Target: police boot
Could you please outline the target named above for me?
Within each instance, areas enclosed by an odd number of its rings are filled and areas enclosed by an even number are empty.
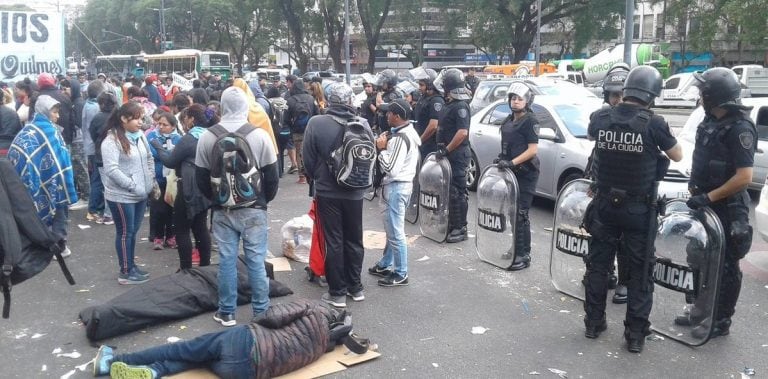
[[[640,332],[632,331],[626,320],[624,323],[625,327],[624,336],[627,343],[627,351],[634,353],[640,353],[643,349],[646,336],[650,334],[650,330],[646,328]]]
[[[605,318],[598,320],[591,320],[584,318],[585,326],[585,337],[587,338],[594,339],[598,338],[601,333],[607,329],[607,323]]]
[[[710,334],[710,338],[714,338],[720,336],[724,336],[729,335],[729,329],[731,325],[731,318],[724,318],[719,320],[715,321]],[[699,325],[692,329],[691,334],[693,338],[700,339],[705,339],[709,330],[709,319],[706,319],[699,324]]]
[[[464,241],[468,238],[468,234],[466,226],[459,229],[453,229],[449,234],[446,239],[447,244],[448,243],[455,243],[459,242]]]
[[[704,321],[705,317],[695,306],[691,307],[686,309],[683,313],[679,315],[674,319],[674,324],[682,326],[694,326],[698,325]]]
[[[616,286],[616,288],[614,294],[612,298],[612,302],[615,304],[623,304],[627,303],[628,300],[627,289],[626,285],[620,284]]]
[[[530,265],[530,256],[528,253],[524,253],[526,254],[524,255],[515,256],[515,258],[512,265],[507,269],[510,271],[517,271],[522,270],[529,267]]]
[[[608,289],[615,289],[617,288],[618,278],[615,272],[611,272],[608,276]]]

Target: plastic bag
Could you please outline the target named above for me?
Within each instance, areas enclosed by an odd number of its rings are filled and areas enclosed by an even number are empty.
[[[307,214],[294,218],[285,223],[281,229],[283,256],[292,260],[304,263],[309,263],[309,255],[312,238],[313,221]]]

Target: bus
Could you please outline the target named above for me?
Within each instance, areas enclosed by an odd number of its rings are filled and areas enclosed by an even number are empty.
[[[95,66],[98,73],[103,73],[109,76],[114,75],[120,75],[125,77],[129,74],[139,77],[143,76],[145,71],[145,61],[143,55],[108,55],[104,56],[96,56]]]
[[[209,71],[212,75],[219,74],[223,80],[227,80],[232,77],[232,70],[229,53],[223,52],[207,51],[203,51],[192,49],[180,49],[176,50],[169,50],[161,54],[149,54],[144,56],[148,73],[153,73],[158,74],[162,73],[167,74],[175,73],[190,78],[200,78],[203,71]]]

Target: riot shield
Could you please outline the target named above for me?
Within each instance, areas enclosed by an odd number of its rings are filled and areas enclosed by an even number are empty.
[[[590,235],[581,227],[586,209],[593,199],[589,194],[589,188],[592,182],[585,179],[579,179],[570,182],[563,187],[558,196],[555,206],[554,223],[552,233],[550,272],[551,279],[554,286],[558,291],[578,299],[584,300],[584,287],[582,283],[586,271],[586,267],[583,259],[589,251],[589,241]]]
[[[451,168],[450,163],[447,158],[437,159],[436,153],[430,153],[424,161],[419,176],[420,187],[418,192],[419,210],[419,224],[422,235],[437,242],[443,242],[447,237],[449,225],[449,195],[451,179]]]
[[[406,209],[405,220],[414,225],[417,222],[419,214],[419,180],[419,174],[414,175],[412,187],[412,194],[410,198],[409,203]],[[419,160],[416,172],[419,173],[421,169],[422,164],[420,158]]]
[[[494,164],[487,167],[483,172],[478,182],[477,191],[477,207],[476,248],[478,256],[481,260],[506,270],[512,265],[515,255],[515,241],[517,202],[519,191],[517,182],[513,173],[507,169],[502,169]]]
[[[683,200],[676,199],[668,202],[666,213],[660,220],[655,243],[656,255],[652,274],[655,285],[653,307],[649,318],[655,331],[689,346],[700,346],[708,341],[713,325],[717,302],[718,290],[725,247],[725,237],[722,225],[714,212],[708,207],[694,211],[688,208]]]

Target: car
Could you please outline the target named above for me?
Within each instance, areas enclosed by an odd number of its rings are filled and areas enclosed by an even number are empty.
[[[590,114],[604,106],[601,100],[594,97],[578,97],[563,95],[537,95],[531,107],[539,122],[539,142],[537,155],[541,163],[540,174],[536,187],[536,196],[555,199],[563,186],[572,180],[583,177],[588,158],[594,148],[594,142],[587,139],[587,130]],[[511,111],[506,99],[496,101],[475,114],[471,119],[469,135],[471,157],[467,172],[467,186],[474,191],[481,173],[500,154],[500,125]],[[659,184],[659,194],[671,198],[688,197],[688,176],[671,166],[665,177]]]
[[[763,240],[768,241],[768,184],[768,178],[766,178],[766,182],[762,188],[757,206],[755,208],[755,228],[757,232]]]
[[[567,94],[568,96],[592,98],[597,98],[591,91],[568,80],[555,78],[536,77],[524,78],[510,78],[506,78],[488,79],[480,82],[470,103],[470,110],[473,115],[478,111],[497,100],[506,98],[507,90],[511,83],[518,81],[524,81],[532,88],[535,95],[540,95],[545,94],[550,95]]]
[[[756,97],[754,98],[745,98],[741,100],[744,105],[751,106],[750,117],[757,127],[758,136],[757,149],[754,157],[753,176],[748,189],[760,191],[763,187],[767,176],[768,178],[768,98],[762,97]],[[691,114],[687,120],[677,138],[683,148],[684,154],[684,159],[676,164],[673,162],[672,167],[676,167],[683,172],[689,177],[692,164],[692,152],[695,145],[695,141],[696,131],[698,126],[704,118],[705,114],[703,109],[700,105]]]
[[[692,108],[696,107],[696,100],[698,93],[693,85],[697,82],[692,73],[680,73],[671,76],[665,81],[661,91],[661,95],[654,100],[654,107],[677,107]]]

